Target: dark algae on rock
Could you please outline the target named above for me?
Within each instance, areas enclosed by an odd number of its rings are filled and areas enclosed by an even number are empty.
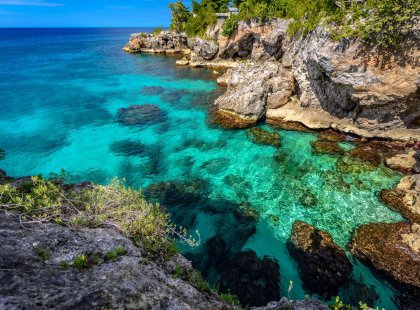
[[[298,265],[305,290],[311,293],[316,294],[330,298],[337,295],[340,287],[348,281],[352,270],[352,266],[343,249],[334,243],[331,235],[312,226],[303,222],[298,221],[293,224],[292,232],[288,242],[287,247],[291,255],[296,261]]]

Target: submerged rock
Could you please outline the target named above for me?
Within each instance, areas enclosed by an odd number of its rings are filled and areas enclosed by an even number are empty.
[[[111,144],[110,149],[113,153],[120,155],[129,156],[136,156],[140,155],[144,153],[146,149],[145,145],[138,141],[130,140],[120,140],[122,141],[117,141]]]
[[[317,201],[316,197],[312,192],[308,190],[304,190],[302,195],[300,196],[299,201],[303,206],[308,208],[313,207],[314,207],[317,205]]]
[[[315,154],[324,154],[335,155],[339,155],[341,156],[345,154],[345,152],[340,146],[338,142],[331,141],[320,139],[314,140],[316,141],[311,142],[312,150],[313,150]]]
[[[399,184],[395,189],[391,190],[382,190],[380,193],[380,197],[383,202],[392,209],[396,211],[401,213],[404,217],[413,222],[420,223],[420,176],[418,173],[417,175],[407,176],[402,179]]]
[[[339,158],[336,164],[337,171],[341,173],[350,174],[361,174],[374,171],[375,167],[373,166],[368,162],[346,156],[342,156],[344,157]]]
[[[268,145],[276,147],[280,147],[281,145],[280,134],[277,132],[270,132],[261,128],[254,128],[247,130],[247,135],[250,140],[254,143],[260,145]]]
[[[397,223],[379,223],[362,225],[353,234],[349,247],[351,253],[365,264],[377,271],[381,275],[396,284],[396,288],[407,294],[419,299],[420,295],[420,225],[407,222],[401,222]]]
[[[144,86],[141,91],[142,94],[150,96],[157,95],[158,95],[162,94],[165,90],[166,89],[160,86]]]
[[[122,124],[127,126],[144,125],[157,124],[162,122],[166,120],[166,113],[158,107],[154,105],[148,104],[143,105],[134,105],[127,108],[120,108],[118,111],[118,121]]]
[[[375,167],[378,167],[382,162],[382,157],[379,148],[374,146],[375,145],[364,144],[366,145],[360,145],[350,151],[350,156],[368,162]]]
[[[5,150],[4,150],[0,148],[0,160],[2,160],[6,157],[6,153]]]
[[[280,276],[278,263],[268,258],[259,259],[254,251],[245,251],[235,255],[230,263],[226,264],[221,276],[220,287],[221,291],[229,291],[238,296],[242,304],[252,306],[260,306],[265,305],[271,301],[280,299],[280,295],[279,278]]]
[[[347,282],[352,270],[352,266],[343,249],[335,244],[330,234],[320,230],[306,223],[297,220],[293,225],[292,233],[287,243],[287,247],[291,255],[296,261],[300,270],[300,276],[303,282],[303,286],[306,291],[329,297],[336,296],[341,285]]]
[[[344,304],[357,305],[361,302],[365,303],[370,307],[374,306],[379,298],[380,297],[375,288],[375,286],[373,286],[358,282],[354,280],[350,280],[340,291],[339,295]]]
[[[158,202],[164,205],[177,204],[188,204],[201,199],[201,196],[204,196],[207,188],[207,181],[200,179],[196,179],[188,182],[177,181],[173,181],[156,183],[149,185],[145,190],[145,195],[148,200],[154,202]]]
[[[298,132],[313,132],[313,131],[302,124],[297,122],[284,121],[286,120],[279,118],[267,118],[266,121],[270,126],[277,130],[297,131]]]
[[[18,221],[6,216],[5,212],[0,212],[0,231],[2,246],[0,253],[0,277],[5,280],[0,282],[0,309],[128,309],[229,309],[233,307],[223,302],[213,293],[202,293],[186,281],[174,278],[171,274],[175,266],[183,266],[186,270],[191,269],[189,261],[177,254],[167,262],[150,261],[144,249],[135,246],[131,241],[112,229],[87,229],[75,230],[53,224],[46,224],[41,227],[32,225],[30,230],[22,228]],[[60,267],[82,254],[94,257],[96,262],[84,270]],[[125,253],[114,261],[106,260],[107,252],[123,246]],[[41,257],[38,253],[48,253]]]
[[[256,124],[257,120],[258,119],[252,118],[243,118],[234,113],[226,111],[218,110],[216,110],[211,113],[210,120],[210,122],[219,126],[226,129],[242,129],[250,127]]]

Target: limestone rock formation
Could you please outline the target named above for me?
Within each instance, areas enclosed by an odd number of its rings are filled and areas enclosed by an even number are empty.
[[[5,213],[0,212],[0,239],[3,247],[0,255],[0,309],[7,309],[153,309],[229,309],[233,307],[221,301],[214,295],[201,293],[189,283],[171,276],[175,266],[180,266],[187,271],[192,269],[190,263],[181,256],[177,256],[165,263],[149,260],[144,250],[136,246],[113,229],[83,229],[78,232],[59,225],[51,224],[23,228],[16,219],[8,217]],[[92,258],[92,265],[85,269],[81,270],[65,265],[79,255],[84,255]],[[106,254],[118,247],[123,247],[125,252],[115,260],[106,259]]]
[[[403,44],[399,51],[368,49],[357,40],[333,41],[327,28],[320,27],[306,36],[289,38],[287,34],[289,20],[274,19],[263,23],[257,21],[239,22],[237,29],[229,38],[221,35],[221,21],[206,33],[211,40],[187,38],[185,34],[165,31],[155,37],[144,34],[134,34],[125,49],[130,52],[147,51],[169,53],[180,52],[184,49],[191,49],[191,55],[177,63],[197,67],[239,67],[232,75],[243,75],[246,68],[240,61],[249,61],[257,64],[247,69],[254,74],[244,83],[228,90],[215,104],[220,109],[236,113],[239,117],[257,120],[265,117],[300,123],[312,129],[326,129],[330,128],[367,137],[388,138],[407,141],[420,141],[420,98],[418,69],[420,56],[419,37]],[[262,67],[271,67],[273,61],[282,69],[267,78]]]
[[[214,59],[217,54],[219,50],[219,47],[215,43],[201,39],[197,39],[194,46],[194,50],[198,56],[202,57],[205,60],[210,60]]]
[[[299,117],[306,125],[305,114],[318,113],[319,126],[329,127],[366,136],[391,137],[407,140],[418,140],[420,136],[420,130],[417,125],[417,120],[420,116],[418,66],[418,61],[420,54],[419,46],[411,46],[405,50],[413,50],[412,54],[406,56],[401,52],[396,53],[374,50],[369,51],[357,41],[344,40],[340,42],[335,42],[330,39],[329,32],[325,29],[320,28],[304,38],[289,41],[283,44],[284,51],[283,64],[291,67],[299,89],[299,98],[303,113]],[[292,120],[298,120],[296,115]]]
[[[188,38],[186,34],[173,31],[161,31],[158,35],[154,35],[146,33],[140,33],[132,34],[129,42],[124,48],[125,52],[136,53],[140,52],[161,53],[179,53],[185,50],[189,49]]]
[[[404,217],[413,222],[420,223],[420,176],[418,173],[417,175],[407,176],[402,179],[399,184],[395,189],[391,190],[382,190],[380,194],[381,200],[387,204],[390,208],[396,211],[401,213]]]
[[[234,114],[237,118],[250,120],[250,123],[254,123],[263,118],[267,109],[267,103],[269,102],[270,106],[279,106],[289,99],[288,96],[292,94],[294,89],[293,77],[280,64],[273,62],[266,62],[263,64],[243,63],[234,68],[227,71],[223,78],[227,85],[227,92],[216,100],[215,104],[219,110],[226,111]]]
[[[335,244],[330,234],[320,230],[306,223],[297,220],[293,225],[292,232],[287,244],[287,247],[291,255],[296,261],[299,267],[304,289],[309,292],[331,297],[337,295],[338,289],[348,280],[352,270],[352,266],[343,249]]]
[[[412,151],[407,154],[399,154],[387,159],[386,161],[386,165],[392,169],[408,174],[412,173],[413,169],[416,164],[416,157],[415,159],[416,151]]]

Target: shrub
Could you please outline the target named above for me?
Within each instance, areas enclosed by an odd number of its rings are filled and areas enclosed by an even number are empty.
[[[211,292],[211,287],[209,283],[203,279],[203,278],[200,272],[194,270],[188,274],[188,281],[194,286],[201,292],[205,292],[207,293]]]
[[[0,209],[14,209],[23,213],[21,217],[22,224],[29,223],[37,223],[54,222],[75,228],[82,227],[92,227],[90,228],[109,226],[114,227],[126,236],[140,244],[153,255],[158,255],[165,258],[174,254],[175,250],[173,242],[175,238],[191,246],[199,246],[199,233],[196,241],[185,229],[170,222],[169,215],[161,210],[160,205],[148,203],[141,192],[125,187],[123,183],[117,179],[112,180],[108,186],[98,185],[83,189],[65,191],[60,183],[45,180],[39,177],[33,177],[31,182],[24,189],[6,184],[0,186]]]
[[[239,22],[239,18],[238,15],[232,15],[224,22],[222,30],[222,35],[226,36],[228,37],[234,33],[237,28]]]
[[[89,267],[89,262],[88,257],[86,254],[83,254],[76,256],[73,261],[72,266],[80,270],[85,269]]]
[[[240,306],[241,304],[238,297],[236,295],[229,293],[222,293],[218,295],[220,296],[220,298],[224,301],[228,303],[236,306]]]
[[[420,13],[420,5],[418,0],[369,0],[366,8],[373,11],[363,23],[362,21],[354,34],[359,34],[362,39],[369,43],[384,47],[391,46],[397,46],[401,41],[404,34],[413,27],[418,20]]]
[[[155,28],[152,32],[152,34],[156,36],[160,34],[163,30],[163,26],[162,26]]]
[[[398,46],[406,32],[410,30],[417,21],[420,14],[420,6],[417,0],[367,0],[365,4],[353,4],[348,7],[339,8],[334,0],[244,0],[239,2],[239,15],[233,16],[226,21],[223,27],[223,35],[230,35],[236,30],[238,20],[249,20],[256,19],[262,22],[277,17],[294,19],[289,26],[288,32],[290,36],[308,34],[323,22],[332,28],[333,38],[339,39],[344,38],[361,38],[365,43],[378,45],[383,47]]]
[[[172,273],[173,277],[176,278],[182,278],[184,275],[184,270],[180,265],[176,265]]]

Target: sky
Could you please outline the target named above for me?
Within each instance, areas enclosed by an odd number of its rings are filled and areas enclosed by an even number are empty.
[[[0,27],[145,27],[168,26],[170,19],[170,12],[167,6],[172,0],[0,0]],[[183,2],[188,5],[192,2],[188,0]]]

